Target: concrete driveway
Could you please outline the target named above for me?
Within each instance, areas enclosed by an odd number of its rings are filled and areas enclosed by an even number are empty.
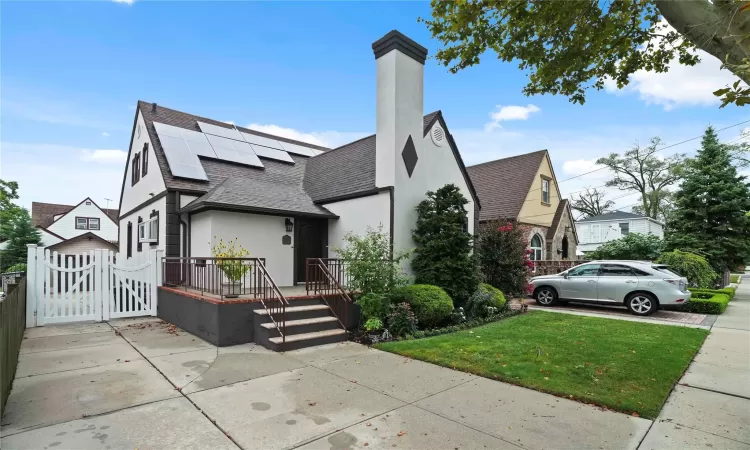
[[[157,319],[115,321],[111,323],[44,327],[26,330],[17,375],[2,424],[2,449],[106,449],[242,448],[247,450],[292,448],[319,449],[380,448],[444,449],[583,448],[637,448],[651,425],[651,421],[601,410],[587,405],[371,349],[354,343],[343,343],[279,354],[251,344],[220,349]]]

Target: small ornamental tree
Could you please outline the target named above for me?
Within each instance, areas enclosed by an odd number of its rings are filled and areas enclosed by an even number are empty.
[[[465,206],[468,202],[455,184],[448,184],[434,192],[427,192],[427,198],[416,207],[418,217],[416,227],[411,234],[416,245],[412,266],[415,277],[415,283],[436,285],[444,289],[454,301],[457,306],[463,305],[469,297],[476,289],[479,281],[474,257],[472,253],[472,236],[467,232],[468,218]]]
[[[662,244],[662,240],[657,236],[650,234],[630,233],[622,238],[605,243],[595,250],[586,254],[587,259],[594,260],[604,260],[608,259],[621,260],[645,260],[652,261],[658,258],[661,252]]]
[[[476,246],[480,273],[484,282],[499,289],[506,295],[514,296],[523,294],[526,290],[529,271],[533,264],[529,259],[526,239],[522,230],[509,221],[490,221],[480,225]]]
[[[705,288],[711,288],[717,276],[706,259],[699,255],[693,253],[676,250],[675,251],[662,253],[656,262],[667,265],[675,272],[687,278],[689,283],[692,287]]]

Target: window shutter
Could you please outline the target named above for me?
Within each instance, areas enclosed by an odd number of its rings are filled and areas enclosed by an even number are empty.
[[[150,218],[156,218],[155,222],[156,224],[156,237],[155,235],[156,241],[151,243],[152,247],[154,245],[158,245],[159,243],[159,211],[153,209],[150,215]]]
[[[126,248],[127,256],[128,258],[132,257],[132,240],[133,236],[132,229],[132,222],[128,222],[127,229],[127,250]]]
[[[142,250],[142,244],[140,240],[140,225],[143,221],[143,220],[139,215],[138,220],[138,224],[137,231],[138,229],[137,236],[137,248],[138,252],[141,252]]]
[[[148,143],[144,143],[142,154],[143,154],[142,169],[142,176],[146,176],[148,172]]]

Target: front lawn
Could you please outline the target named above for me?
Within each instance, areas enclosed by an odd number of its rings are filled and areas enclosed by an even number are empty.
[[[377,345],[379,349],[490,378],[602,406],[652,419],[657,416],[672,387],[681,376],[700,347],[708,332],[700,329],[534,311],[526,314],[469,330],[423,339],[382,343]]]

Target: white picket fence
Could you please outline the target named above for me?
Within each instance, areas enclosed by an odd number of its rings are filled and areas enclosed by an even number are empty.
[[[156,315],[157,307],[157,288],[161,283],[161,250],[138,253],[129,259],[119,253],[101,249],[79,254],[63,254],[29,244],[27,266],[27,327],[42,326],[46,324],[107,320],[114,318]]]

